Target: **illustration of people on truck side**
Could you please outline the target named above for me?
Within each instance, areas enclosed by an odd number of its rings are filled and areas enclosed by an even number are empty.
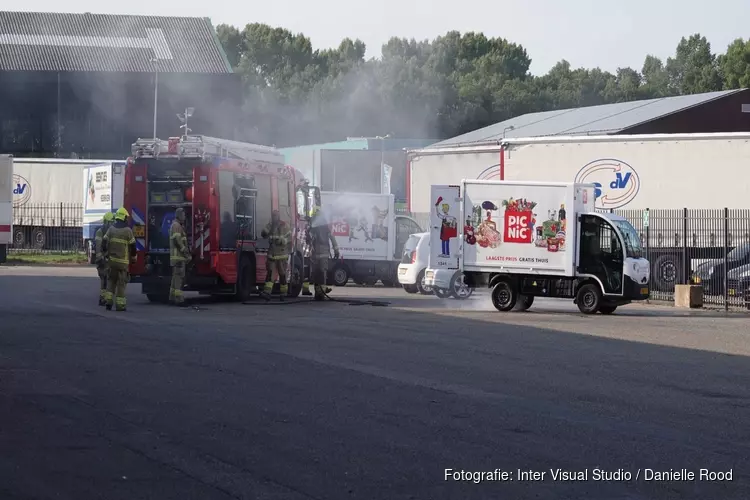
[[[448,203],[442,203],[443,197],[439,197],[435,204],[436,215],[441,219],[440,237],[442,246],[440,257],[445,258],[450,257],[450,239],[457,236],[457,219],[449,214],[450,206]]]
[[[386,224],[385,226],[385,221],[388,214],[388,209],[380,210],[377,206],[373,206],[371,210],[373,219],[372,227],[370,235],[370,241],[375,238],[381,239],[387,242],[388,232]]]

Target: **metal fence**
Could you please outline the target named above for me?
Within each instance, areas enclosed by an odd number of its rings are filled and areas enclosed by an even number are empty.
[[[698,284],[703,286],[704,304],[716,307],[750,309],[750,209],[685,209],[653,209],[608,211],[626,218],[634,227],[640,236],[642,246],[651,265],[651,299],[673,301],[676,284]],[[399,213],[411,217],[426,231],[429,227],[430,213]]]
[[[13,237],[9,253],[74,253],[83,251],[82,235],[83,217],[83,207],[81,203],[37,203],[13,207]]]

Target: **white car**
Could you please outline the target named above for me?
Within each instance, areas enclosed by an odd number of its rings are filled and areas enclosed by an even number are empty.
[[[473,294],[473,289],[467,282],[464,274],[460,271],[441,269],[427,269],[425,272],[425,285],[431,288],[436,296],[440,298],[448,298],[452,297],[461,300],[469,298]]]
[[[398,280],[407,293],[419,293],[425,295],[430,295],[432,291],[429,287],[425,286],[425,272],[429,257],[429,246],[430,232],[416,233],[410,235],[404,246],[404,252],[401,262],[398,267]]]

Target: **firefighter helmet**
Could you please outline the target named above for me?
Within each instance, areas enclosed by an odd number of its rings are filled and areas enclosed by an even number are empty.
[[[116,211],[115,216],[115,220],[121,221],[125,221],[129,216],[129,213],[123,206]]]
[[[108,212],[104,214],[103,218],[103,222],[106,223],[111,223],[114,219],[114,213],[110,212]]]

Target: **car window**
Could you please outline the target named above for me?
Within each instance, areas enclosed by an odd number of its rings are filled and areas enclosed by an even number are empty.
[[[417,247],[420,241],[420,237],[418,237],[413,235],[411,236],[410,236],[405,244],[404,249],[405,251],[409,251],[416,250]]]

